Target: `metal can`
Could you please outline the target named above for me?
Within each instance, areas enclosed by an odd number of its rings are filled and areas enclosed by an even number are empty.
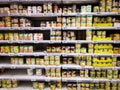
[[[42,74],[42,69],[36,69],[36,75],[41,76]]]
[[[33,69],[27,69],[27,74],[29,75],[33,75]]]

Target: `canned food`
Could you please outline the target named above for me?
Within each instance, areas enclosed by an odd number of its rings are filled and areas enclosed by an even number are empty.
[[[33,75],[33,69],[27,69],[27,74],[29,75]]]
[[[36,75],[41,76],[42,74],[42,69],[36,69]]]

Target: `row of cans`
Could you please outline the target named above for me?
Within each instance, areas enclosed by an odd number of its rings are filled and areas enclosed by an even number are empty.
[[[61,22],[62,23],[62,27],[87,27],[85,26],[90,27],[92,26],[92,16],[80,16],[82,17],[78,16],[76,17],[61,17],[63,18],[59,17],[57,18],[57,22]]]
[[[119,90],[120,86],[120,83],[118,82],[83,82],[75,83],[71,83],[69,82],[68,84],[68,82],[65,84],[67,88],[67,90],[91,90],[95,89],[106,90],[112,90],[110,89],[115,90]]]
[[[43,40],[43,34],[41,33],[0,33],[0,40]]]
[[[42,69],[27,69],[27,74],[30,75],[35,75],[40,76],[44,75]]]
[[[45,71],[46,76],[49,77],[61,77],[61,68],[46,68]]]
[[[0,80],[0,88],[17,88],[18,86],[18,81],[14,80]]]
[[[27,45],[29,46],[25,45],[21,45],[23,46],[0,46],[0,53],[20,53],[18,52],[22,53],[33,52],[33,46]]]
[[[57,89],[61,89],[62,87],[62,82],[58,81],[50,81],[52,82],[47,83],[49,82],[33,82],[33,88],[36,89],[40,90],[44,90],[45,86],[51,87],[50,88],[50,90],[55,90],[57,87]]]
[[[76,40],[75,32],[73,31],[63,31],[63,40]]]
[[[26,59],[22,58],[20,58],[14,57],[16,58],[11,58],[11,64],[17,64],[21,65],[25,64],[30,65],[60,65],[60,56],[46,56],[43,58],[24,58]]]

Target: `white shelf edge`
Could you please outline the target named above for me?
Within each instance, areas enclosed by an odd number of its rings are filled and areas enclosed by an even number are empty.
[[[54,53],[40,52],[35,52],[31,53],[8,53],[10,54],[6,53],[0,53],[0,56],[42,56],[46,55],[53,56],[51,55],[57,56],[61,56],[59,55],[66,56],[120,56],[120,54],[99,54],[85,53],[86,54],[78,53]]]
[[[111,79],[113,80],[109,79],[103,79],[105,78],[99,79],[87,78],[75,77],[71,77],[73,78],[62,78],[62,81],[66,82],[73,81],[78,82],[85,81],[98,82],[102,81],[106,82],[110,81],[111,83],[113,81],[120,82],[120,80],[118,79]]]
[[[10,31],[15,30],[22,30],[20,31],[25,30],[53,30],[51,29],[56,30],[62,30],[60,29],[65,30],[91,30],[89,29],[96,30],[104,29],[107,30],[114,30],[112,29],[117,30],[119,30],[120,28],[120,27],[0,27],[0,30],[12,30]]]
[[[0,40],[0,43],[11,43],[9,44],[16,43],[61,43],[61,40]]]
[[[34,65],[36,64],[31,65],[27,65],[23,64],[24,65],[14,64],[0,64],[0,67],[3,68],[11,68],[15,69],[16,68],[20,68],[24,69],[25,67],[25,69],[30,68],[34,68],[32,69],[37,68],[61,68],[61,65],[56,66],[58,65]]]
[[[62,43],[60,42],[65,43],[114,43],[119,44],[120,42],[120,40],[115,40],[117,41],[113,40],[100,40],[102,41],[98,40],[100,41],[96,40],[37,40],[39,41],[35,40],[0,40],[0,43]]]
[[[1,14],[0,17],[5,16],[10,16],[14,17],[12,16],[16,17],[14,16],[25,17],[51,17],[64,16],[79,16],[86,15],[99,16],[107,16],[105,15],[109,16],[114,15],[118,15],[116,16],[120,15],[120,13],[118,12],[77,12],[79,13],[75,12],[76,13],[73,12],[71,13],[38,13],[32,14],[34,13],[28,14],[30,13],[24,14],[8,14],[0,13]]]
[[[32,69],[37,68],[57,68],[70,69],[120,69],[120,67],[116,66],[110,67],[105,67],[103,68],[104,67],[100,67],[86,66],[82,66],[74,64],[70,64],[69,66],[69,64],[65,64],[64,66],[64,64],[60,65],[56,66],[58,65],[38,65],[32,64],[34,65],[30,65],[22,64],[24,65],[14,64],[0,64],[0,67],[3,68],[12,68],[10,69],[20,68],[24,69],[25,67],[25,69],[30,68],[34,68]]]
[[[15,80],[19,80],[32,81],[36,81],[40,80],[47,81],[60,81],[61,79],[61,77],[51,77],[41,76],[37,76],[33,75],[35,76],[25,75],[1,75],[0,79],[6,79]]]

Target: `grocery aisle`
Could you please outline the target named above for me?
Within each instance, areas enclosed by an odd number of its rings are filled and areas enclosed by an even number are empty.
[[[62,90],[120,90],[120,28],[120,0],[58,0],[0,0],[0,90]]]

